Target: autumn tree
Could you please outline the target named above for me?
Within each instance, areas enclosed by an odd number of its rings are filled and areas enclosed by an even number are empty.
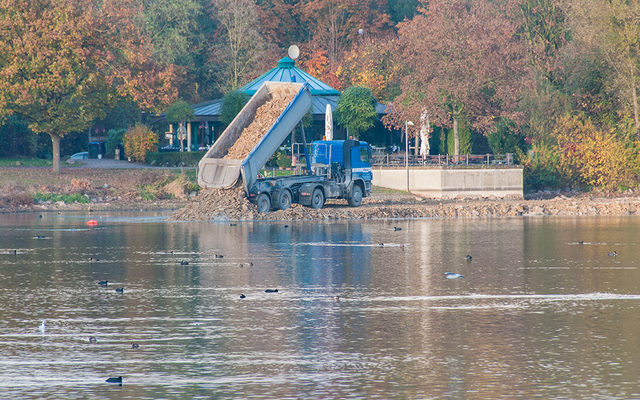
[[[314,43],[326,49],[330,63],[335,66],[341,59],[342,55],[351,43],[358,39],[358,32],[361,28],[365,34],[375,35],[390,27],[391,21],[389,16],[386,12],[386,1],[359,0],[312,0],[303,5],[303,20],[311,27]]]
[[[341,66],[337,69],[337,76],[340,80],[342,88],[354,85],[369,88],[377,99],[384,101],[393,100],[399,93],[400,79],[404,69],[395,56],[396,46],[393,35],[389,35],[382,38],[364,38],[352,47]]]
[[[613,70],[605,79],[620,99],[625,108],[632,114],[635,127],[636,135],[640,138],[640,112],[638,88],[640,76],[640,5],[637,1],[617,0],[581,0],[576,2],[570,10],[571,26],[575,32],[576,41],[583,48],[597,49],[604,57]]]
[[[172,66],[160,67],[152,61],[150,45],[138,25],[142,9],[136,2],[128,0],[106,0],[100,3],[77,0],[0,0],[0,117],[16,114],[29,121],[29,128],[36,133],[46,133],[51,137],[53,150],[53,171],[60,173],[60,139],[70,132],[85,130],[94,119],[104,116],[104,108],[125,96],[137,102],[140,108],[158,110],[173,99],[175,92],[172,82],[175,75]]]
[[[213,11],[220,25],[220,42],[214,54],[215,60],[219,68],[220,87],[221,91],[226,92],[238,89],[254,72],[261,63],[265,44],[259,32],[257,24],[258,16],[256,4],[251,0],[213,0]]]
[[[423,112],[428,111],[432,123],[446,127],[453,126],[455,155],[459,155],[459,119],[463,112],[468,115],[471,127],[484,132],[503,116],[517,122],[522,122],[522,113],[518,111],[518,100],[523,85],[527,84],[528,69],[525,44],[520,36],[519,2],[514,0],[431,0],[413,20],[400,24],[399,34],[400,47],[399,56],[411,72],[402,79],[402,93],[392,102],[393,112],[385,120],[392,125],[401,127],[406,119],[418,120]]]

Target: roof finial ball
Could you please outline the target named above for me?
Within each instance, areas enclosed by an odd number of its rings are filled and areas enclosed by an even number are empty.
[[[358,34],[359,36],[363,36],[364,34],[364,29],[360,28],[359,30],[358,28]]]
[[[291,59],[295,60],[299,57],[300,51],[297,45],[291,45],[288,49],[288,55]]]

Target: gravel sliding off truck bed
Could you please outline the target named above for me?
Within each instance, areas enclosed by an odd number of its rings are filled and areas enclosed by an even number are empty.
[[[370,194],[372,174],[370,165],[371,149],[367,143],[353,140],[314,141],[311,145],[311,154],[306,156],[308,174],[268,178],[258,178],[258,173],[305,115],[311,106],[311,96],[308,84],[272,82],[266,82],[249,101],[201,160],[198,167],[198,183],[202,188],[229,189],[237,185],[241,175],[243,188],[249,199],[257,205],[260,212],[289,208],[293,202],[316,208],[322,208],[326,198],[346,198],[351,206],[359,206],[362,199]],[[278,109],[285,104],[283,111]]]

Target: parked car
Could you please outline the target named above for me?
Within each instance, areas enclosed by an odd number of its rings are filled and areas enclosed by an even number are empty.
[[[74,154],[69,157],[70,159],[79,160],[88,159],[88,152],[80,152]]]

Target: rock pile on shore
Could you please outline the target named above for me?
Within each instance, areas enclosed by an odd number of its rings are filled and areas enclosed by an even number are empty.
[[[186,207],[175,212],[172,218],[176,220],[233,220],[237,221],[260,220],[279,220],[300,221],[354,219],[362,220],[428,218],[436,219],[457,218],[559,216],[617,216],[640,215],[640,197],[601,198],[592,198],[585,196],[570,197],[560,196],[545,200],[449,200],[417,199],[409,195],[399,194],[374,195],[364,199],[361,207],[349,207],[345,200],[329,200],[323,209],[317,210],[295,204],[289,209],[262,214],[258,212],[256,206],[247,200],[241,188],[231,190],[203,190],[198,197],[189,203]]]

